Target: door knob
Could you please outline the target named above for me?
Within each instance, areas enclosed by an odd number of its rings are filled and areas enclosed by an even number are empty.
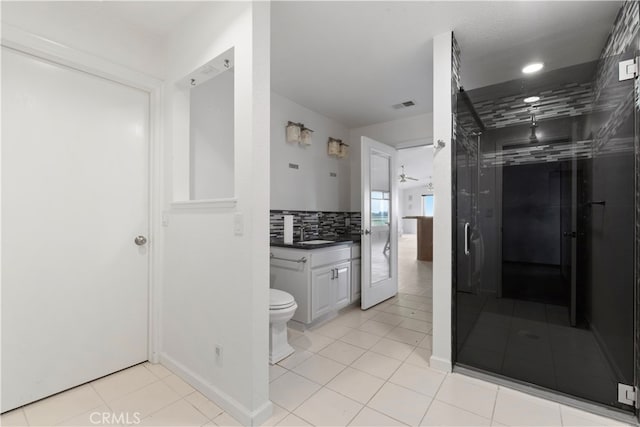
[[[139,246],[142,246],[146,244],[147,243],[147,239],[145,236],[139,235],[134,239],[134,243]]]

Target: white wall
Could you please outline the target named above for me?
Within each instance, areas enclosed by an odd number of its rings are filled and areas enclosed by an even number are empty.
[[[366,136],[385,144],[399,148],[429,144],[433,141],[433,134],[432,130],[433,122],[431,113],[426,113],[418,115],[386,122],[382,122],[359,128],[350,129],[349,134],[350,147],[353,154],[351,157],[351,197],[350,204],[352,210],[360,210],[360,175],[361,171],[360,162],[360,151],[361,137]]]
[[[232,68],[199,85],[191,90],[190,103],[190,142],[191,146],[190,159],[191,170],[190,189],[190,198],[194,200],[220,198],[229,198],[234,196],[234,122],[233,118],[234,108],[234,73]]]
[[[398,148],[422,145],[431,143],[433,138],[432,117],[432,113],[426,113],[385,122],[381,122],[366,126],[352,129],[352,137],[354,132],[362,136],[366,136],[380,141]]]
[[[329,137],[341,139],[348,144],[348,129],[343,125],[275,93],[271,93],[271,106],[271,209],[292,210],[349,211],[350,190],[350,157],[341,159],[327,155],[327,143]],[[285,128],[288,121],[298,122],[313,130],[313,142],[311,146],[302,146],[296,143],[286,143]],[[289,167],[290,163],[297,164],[299,168],[293,169]],[[337,177],[332,177],[329,173],[335,173]]]
[[[6,1],[1,4],[3,22],[52,40],[63,45],[87,52],[153,76],[163,77],[165,63],[164,40],[158,40],[141,31],[132,23],[127,22],[112,15],[99,13],[95,2],[80,2],[36,1],[32,2]]]
[[[167,204],[163,282],[162,349],[161,360],[244,424],[259,423],[270,414],[271,405],[268,399],[268,389],[269,189],[270,19],[268,2],[208,2],[174,31],[169,40],[168,55],[171,60],[165,87],[164,116],[166,200],[185,199],[177,191],[184,188],[175,182],[185,182],[184,160],[188,158],[188,141],[181,133],[185,126],[177,121],[183,107],[175,82],[231,47],[235,47],[235,118],[234,123],[235,191],[236,207],[189,207]],[[215,364],[215,345],[223,346],[223,364]],[[233,234],[235,221],[242,222],[242,235]]]
[[[100,2],[2,2],[2,22],[28,31],[138,71],[166,78],[163,88],[162,110],[155,118],[163,124],[161,135],[155,135],[162,144],[162,172],[159,177],[165,190],[163,194],[154,194],[154,204],[163,204],[166,227],[163,233],[150,236],[150,245],[164,248],[157,265],[163,270],[154,277],[159,289],[161,303],[160,360],[246,425],[258,424],[269,416],[272,407],[268,399],[269,179],[270,33],[269,2],[205,2],[166,38],[151,38],[123,20],[95,13]],[[183,193],[177,194],[174,189],[185,189],[181,183],[189,181],[188,160],[189,147],[188,138],[181,138],[175,122],[176,90],[174,82],[235,45],[235,173],[235,194],[238,202],[236,208],[177,208],[169,203],[176,199],[185,200]],[[214,352],[216,343],[224,347],[223,365],[215,365]],[[241,217],[243,235],[233,235],[235,216]]]
[[[423,215],[422,206],[422,195],[427,193],[424,187],[418,187],[416,188],[408,188],[400,191],[400,199],[399,204],[401,217],[408,216],[418,216]],[[401,219],[399,223],[401,224],[401,234],[417,234],[417,219]],[[408,200],[410,196],[412,200]]]
[[[434,78],[433,82],[434,94],[434,110],[433,117],[434,141],[441,140],[445,142],[445,146],[434,150],[433,166],[434,170],[434,234],[433,285],[433,350],[431,358],[431,367],[446,371],[451,371],[451,314],[452,260],[451,256],[452,246],[452,205],[451,201],[452,187],[452,91],[451,87],[452,77],[452,32],[446,32],[435,37],[433,54]]]

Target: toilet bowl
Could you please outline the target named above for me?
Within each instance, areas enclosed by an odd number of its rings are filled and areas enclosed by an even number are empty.
[[[270,289],[270,307],[269,311],[270,317],[270,340],[269,363],[274,364],[292,354],[295,350],[288,344],[287,327],[287,323],[293,316],[297,308],[297,305],[292,295],[286,292],[275,289]]]

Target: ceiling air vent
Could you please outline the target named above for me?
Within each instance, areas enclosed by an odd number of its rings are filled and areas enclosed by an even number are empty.
[[[402,109],[414,106],[416,105],[415,101],[411,100],[407,100],[409,101],[405,101],[398,104],[394,104],[392,107],[392,108],[397,109]]]

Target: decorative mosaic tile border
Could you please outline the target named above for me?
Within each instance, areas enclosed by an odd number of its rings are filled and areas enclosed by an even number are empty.
[[[575,116],[589,113],[592,109],[592,85],[588,83],[580,84],[570,83],[556,89],[544,91],[539,94],[541,100],[535,104],[534,110],[537,120]],[[520,93],[516,95],[475,103],[474,108],[487,128],[500,128],[531,122],[532,106],[523,101],[523,97]]]
[[[283,220],[284,215],[294,215],[294,240],[300,239],[300,226],[304,224],[307,228],[306,235],[311,238],[326,237],[348,234],[358,233],[361,228],[361,212],[334,212],[312,211],[302,211],[270,210],[270,239],[275,240],[284,239]]]
[[[482,167],[492,167],[502,165],[507,166],[534,163],[545,163],[576,159],[588,159],[594,157],[594,151],[593,140],[582,140],[575,143],[571,142],[549,144],[545,143],[533,145],[523,145],[520,147],[509,148],[503,149],[497,152],[488,152],[482,154]],[[622,138],[611,138],[605,150],[595,153],[600,156],[624,153],[632,153],[634,149],[633,144],[634,140],[631,136]]]

